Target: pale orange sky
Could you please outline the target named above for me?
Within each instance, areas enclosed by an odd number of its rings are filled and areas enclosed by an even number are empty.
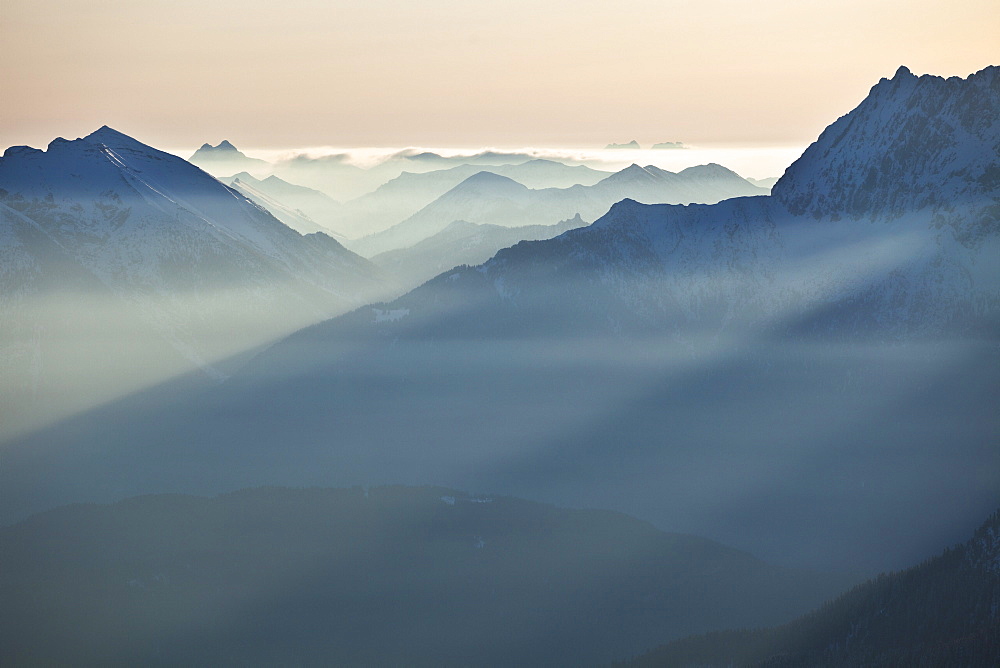
[[[896,1],[593,0],[285,0],[141,0],[1,0],[0,11],[0,148],[19,143],[44,147],[54,136],[78,137],[106,123],[155,146],[178,147],[230,139],[239,147],[362,146],[602,146],[609,142],[781,145],[808,144],[828,124],[857,105],[872,85],[904,63],[917,74],[965,75],[1000,61],[1000,4],[996,0]]]

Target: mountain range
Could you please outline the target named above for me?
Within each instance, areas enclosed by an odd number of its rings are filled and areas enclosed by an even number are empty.
[[[497,225],[471,223],[464,221],[455,221],[439,232],[409,247],[385,252],[372,257],[371,261],[388,272],[404,285],[419,285],[440,274],[461,265],[478,265],[491,258],[498,251],[521,242],[553,238],[568,230],[586,226],[586,222],[577,216],[553,225],[532,225],[513,228]]]
[[[996,634],[996,514],[964,545],[912,570],[876,578],[795,622],[759,631],[724,630],[783,623],[861,577],[918,563],[970,534],[996,506],[1000,486],[1000,114],[1000,67],[990,67],[965,78],[916,77],[905,68],[878,82],[854,110],[832,123],[766,193],[723,167],[707,165],[676,174],[635,165],[586,187],[530,189],[484,165],[524,162],[522,155],[488,153],[460,158],[483,169],[426,177],[427,192],[463,176],[401,223],[361,242],[395,249],[366,261],[323,232],[300,235],[252,200],[193,165],[106,128],[76,141],[56,140],[44,151],[14,146],[0,160],[0,336],[4,378],[0,524],[0,589],[2,661],[121,663],[402,663],[579,663],[637,656],[653,645],[698,632],[639,661],[776,665],[945,663],[989,657]],[[408,163],[426,171],[454,165],[458,158],[402,152],[375,170],[360,170],[340,156],[294,163],[313,178],[347,175],[343,192],[365,193]],[[300,225],[317,219],[277,196],[317,198],[291,182],[233,177]],[[641,191],[662,200],[667,191],[718,195],[715,204],[645,204],[626,194]],[[442,267],[432,257],[461,260],[403,295],[387,268],[418,282]],[[553,238],[520,241],[475,264],[515,232]],[[468,496],[453,489],[492,490],[489,496]]]
[[[405,220],[382,232],[350,242],[350,248],[367,257],[398,248],[405,248],[441,230],[454,220],[514,227],[529,225],[546,225],[578,215],[590,222],[605,213],[612,204],[627,197],[650,203],[711,203],[737,196],[763,194],[768,192],[751,184],[735,173],[719,165],[702,165],[674,173],[651,166],[643,167],[634,165],[610,175],[591,186],[576,185],[566,188],[529,189],[511,178],[488,171],[481,171],[471,176]]]
[[[349,153],[337,153],[314,156],[307,153],[295,155],[277,161],[273,166],[274,174],[291,182],[322,191],[339,201],[347,202],[372,192],[388,181],[401,175],[405,172],[417,173],[444,170],[452,167],[466,165],[496,166],[521,164],[532,160],[534,156],[520,152],[482,151],[474,153],[445,156],[434,152],[415,149],[405,149],[388,155],[367,168],[354,164]],[[223,172],[213,171],[219,177],[230,175],[233,171]]]
[[[269,211],[285,224],[302,234],[317,232],[323,232],[336,238],[343,238],[337,230],[341,217],[342,205],[320,191],[289,183],[273,175],[263,179],[258,179],[246,172],[241,172],[229,177],[223,177],[218,179]]]
[[[575,185],[593,185],[607,177],[609,173],[582,166],[569,166],[555,161],[536,159],[520,163],[503,165],[463,164],[431,171],[417,172],[405,171],[370,193],[346,203],[343,218],[345,230],[351,237],[361,237],[381,232],[405,220],[475,174],[485,171],[507,177],[531,189],[554,188],[566,188]]]
[[[105,126],[81,140],[55,139],[45,151],[24,147],[9,148],[0,161],[0,236],[3,256],[2,289],[4,363],[3,418],[5,436],[11,425],[33,422],[35,412],[64,413],[197,368],[213,379],[227,374],[226,360],[309,324],[391,293],[395,284],[384,273],[324,233],[300,235],[259,206],[186,161],[143,144]]]
[[[374,304],[296,333],[259,355],[221,386],[205,393],[113,406],[8,446],[1,487],[8,518],[68,501],[165,490],[205,493],[266,483],[335,485],[401,483],[475,487],[566,505],[613,508],[673,530],[704,535],[784,564],[871,572],[908,565],[967,533],[995,502],[998,373],[997,145],[998,68],[988,68],[966,79],[914,76],[904,69],[877,84],[857,108],[831,125],[776,184],[772,195],[730,199],[714,205],[645,205],[625,199],[593,224],[546,241],[519,242],[478,267],[459,267],[388,303]],[[473,180],[524,194],[524,188],[488,173]],[[656,175],[639,167],[627,173],[651,181]]]

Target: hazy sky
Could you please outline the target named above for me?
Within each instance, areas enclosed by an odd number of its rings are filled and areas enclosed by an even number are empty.
[[[153,145],[176,148],[229,138],[239,147],[358,146],[516,146],[535,145],[590,146],[629,141],[773,145],[809,143],[829,123],[855,106],[872,85],[904,63],[918,74],[964,75],[1000,61],[1000,4],[995,0],[843,0],[768,0],[617,0],[284,0],[1,0],[0,7],[0,145],[46,145],[55,135],[76,138],[106,123]]]

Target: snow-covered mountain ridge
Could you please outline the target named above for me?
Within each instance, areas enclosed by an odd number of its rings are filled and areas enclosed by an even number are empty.
[[[72,341],[69,301],[81,304],[93,301],[91,312],[103,313],[104,329],[95,321],[92,343],[109,356],[123,349],[118,339],[131,331],[138,340],[158,340],[178,358],[166,365],[179,372],[198,366],[214,376],[213,362],[387,294],[393,287],[382,271],[323,233],[302,235],[287,227],[258,205],[181,158],[154,149],[106,126],[80,140],[55,139],[45,151],[24,147],[9,148],[0,159],[0,238],[5,266],[0,273],[5,324],[2,340],[10,381],[5,385],[26,402],[36,393],[22,391],[25,374],[60,393],[72,394],[60,378],[66,366],[63,351],[78,350],[79,364],[90,357]],[[37,359],[45,360],[46,372],[28,372]]]
[[[976,321],[979,328],[996,322],[1000,308],[998,255],[1000,223],[1000,68],[991,67],[964,80],[912,75],[902,67],[892,80],[882,80],[856,109],[830,126],[776,184],[773,196],[735,199],[712,205],[644,205],[624,199],[589,228],[570,231],[554,240],[507,248],[476,271],[502,286],[505,298],[528,295],[538,283],[529,268],[559,260],[563,272],[573,270],[616,288],[619,297],[673,329],[685,318],[719,305],[717,328],[742,315],[770,329],[792,327],[791,320],[835,322],[852,330],[872,328],[894,335]],[[644,177],[636,166],[611,178]]]
[[[1000,193],[1000,113],[1000,66],[990,66],[964,79],[958,77],[916,76],[902,66],[891,79],[882,79],[858,107],[829,126],[775,184],[772,195],[794,214],[827,217],[863,216],[891,220],[911,212],[969,207],[966,224],[955,229],[965,242],[994,231],[980,228],[996,220],[996,206]]]

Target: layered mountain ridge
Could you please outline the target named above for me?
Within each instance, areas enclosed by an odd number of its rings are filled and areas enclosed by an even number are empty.
[[[1000,75],[992,67],[963,81],[898,74],[824,134],[784,176],[772,197],[741,197],[710,205],[649,205],[623,200],[591,226],[566,232],[552,240],[519,243],[477,267],[457,267],[397,300],[355,312],[296,334],[254,362],[227,397],[238,405],[276,385],[297,395],[362,386],[373,373],[382,384],[350,399],[358,414],[339,424],[341,432],[366,433],[364,411],[390,401],[401,414],[394,437],[407,445],[378,454],[382,462],[408,462],[410,447],[439,465],[437,481],[464,479],[558,502],[608,504],[670,527],[717,527],[710,536],[780,559],[782,554],[811,554],[807,563],[837,563],[906,564],[927,540],[952,541],[959,525],[968,528],[994,499],[999,472],[991,449],[1000,428],[988,398],[1000,390],[995,344],[1000,327],[1000,220],[996,187],[988,178],[1000,160],[1000,126],[982,110],[1000,108]],[[786,516],[788,502],[821,514],[833,502],[841,509],[843,533]],[[855,177],[879,170],[886,156],[896,156],[893,169],[907,174],[895,192],[890,178],[867,187]],[[360,444],[344,436],[323,455],[357,461]],[[327,419],[310,419],[308,428],[290,411],[304,435],[303,452],[311,450]],[[972,481],[940,476],[936,462],[947,442],[953,465]],[[899,540],[868,562],[890,516]],[[477,428],[464,431],[445,418],[459,404]],[[759,471],[765,461],[775,471],[733,480],[732,470]],[[724,480],[739,486],[741,503],[733,508]],[[457,387],[477,387],[482,400],[467,401]],[[876,151],[866,150],[873,133],[888,132]],[[765,545],[753,535],[751,524],[772,537]],[[382,480],[410,479],[401,467]],[[596,472],[619,470],[618,484]],[[591,476],[604,482],[597,502]],[[359,476],[381,475],[359,463]],[[926,126],[954,129],[927,136]]]
[[[302,235],[285,226],[264,209],[182,159],[147,146],[105,126],[82,140],[55,139],[45,151],[22,147],[8,148],[0,162],[0,203],[3,207],[6,264],[4,291],[5,331],[12,406],[25,411],[43,386],[72,403],[90,395],[75,383],[97,384],[107,357],[115,358],[114,367],[135,367],[137,374],[124,387],[148,381],[137,358],[116,353],[140,341],[159,341],[145,361],[159,379],[198,368],[215,377],[221,372],[212,365],[296,329],[391,292],[393,284],[385,274],[323,233]],[[92,298],[90,306],[97,319],[88,337],[73,337],[74,320],[59,310],[82,308]],[[87,359],[94,359],[94,378],[86,378]],[[90,277],[88,288],[78,280],[81,273]]]
[[[257,484],[433,484],[484,489],[565,505],[614,508],[668,529],[704,535],[780,563],[871,572],[911,564],[962,537],[996,505],[999,421],[993,399],[1000,391],[997,191],[989,176],[1000,159],[997,118],[965,123],[985,108],[1000,109],[1000,80],[994,67],[962,81],[898,74],[823,135],[767,196],[739,197],[711,205],[648,205],[621,200],[594,224],[548,240],[518,243],[481,265],[451,269],[396,300],[374,304],[298,332],[268,349],[216,390],[162,412],[137,413],[109,428],[102,414],[13,447],[0,483],[12,516],[58,502],[148,490],[215,491]],[[133,473],[126,485],[116,482],[113,457],[101,461],[78,448],[91,440],[114,445]],[[891,155],[904,179],[864,182]],[[213,463],[211,476],[182,476],[208,452]],[[871,133],[886,134],[877,153],[865,149]],[[178,462],[174,469],[149,465],[169,458]],[[641,167],[628,175],[653,176]]]
[[[757,187],[721,165],[706,165],[693,167],[674,173],[652,166],[642,167],[634,165],[610,175],[591,186],[575,185],[568,188],[531,189],[506,176],[485,170],[472,175],[405,220],[379,233],[350,242],[351,248],[368,257],[384,252],[406,247],[439,232],[454,220],[517,227],[528,225],[549,225],[579,215],[585,220],[592,221],[604,214],[612,204],[626,197],[649,203],[712,203],[737,196],[766,194],[766,190]]]

